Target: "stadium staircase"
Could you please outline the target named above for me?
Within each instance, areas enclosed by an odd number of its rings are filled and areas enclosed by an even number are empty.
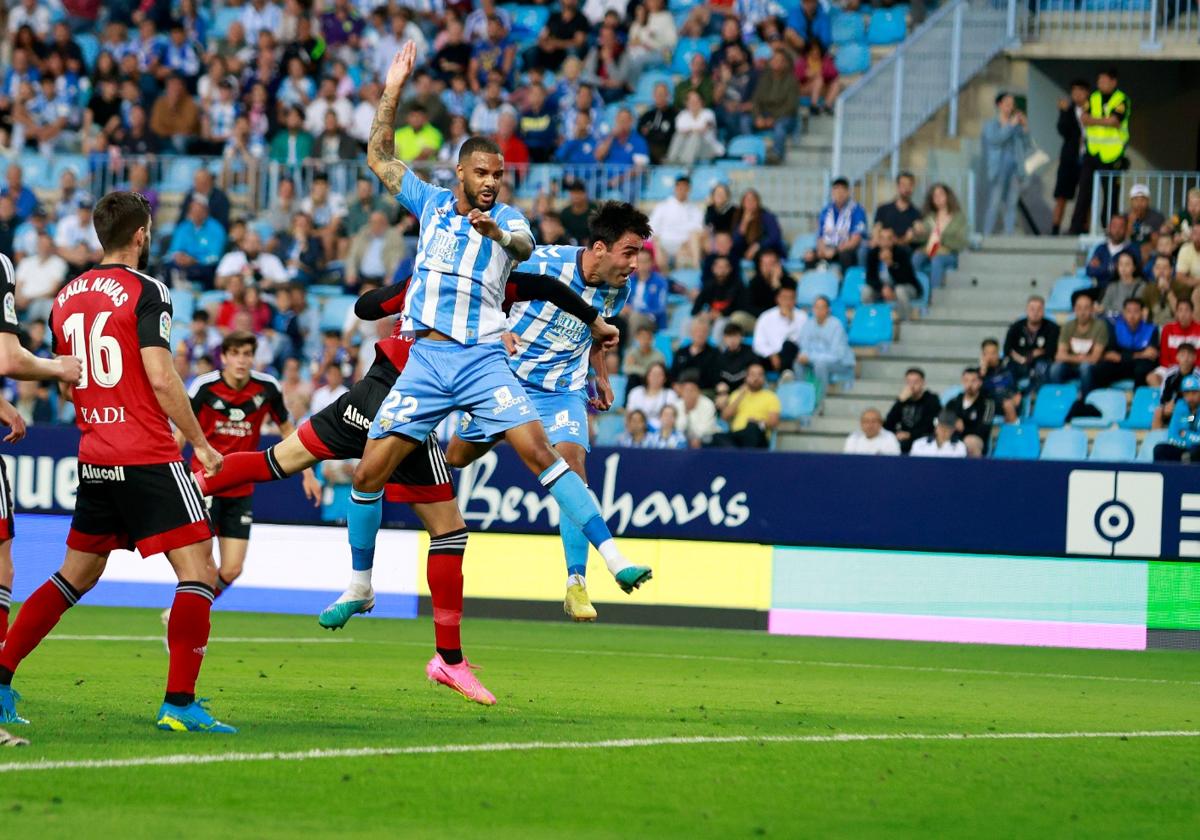
[[[847,434],[858,428],[860,413],[871,406],[886,414],[903,385],[905,370],[915,366],[925,370],[929,389],[940,394],[960,384],[962,368],[978,364],[980,343],[990,336],[1002,341],[1009,323],[1022,316],[1027,296],[1035,293],[1047,298],[1056,278],[1075,272],[1077,253],[1075,241],[1064,238],[1014,237],[988,239],[981,250],[962,253],[959,270],[949,273],[945,287],[934,292],[927,312],[920,319],[901,324],[898,340],[874,353],[873,349],[859,356],[859,376],[849,389],[836,387],[827,394],[819,412],[802,427],[792,426],[780,432],[777,448],[785,451],[840,452]]]

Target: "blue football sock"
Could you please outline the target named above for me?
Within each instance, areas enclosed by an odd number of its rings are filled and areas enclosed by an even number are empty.
[[[589,546],[588,540],[578,526],[568,518],[560,517],[559,528],[567,567],[568,577],[573,575],[586,576],[586,567],[588,558]]]
[[[562,516],[579,526],[588,542],[606,555],[612,550],[611,542],[612,536],[594,500],[580,477],[570,469],[564,460],[559,459],[539,476],[539,480],[550,492],[557,502]]]
[[[351,493],[351,502],[347,516],[348,534],[352,555],[352,568],[356,571],[370,571],[373,567],[376,539],[382,520],[382,490],[373,493],[353,489]]]

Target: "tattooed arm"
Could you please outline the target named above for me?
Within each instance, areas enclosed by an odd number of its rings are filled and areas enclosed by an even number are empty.
[[[414,66],[416,55],[415,43],[409,40],[399,51],[388,69],[384,87],[370,131],[367,147],[368,165],[384,185],[390,194],[395,195],[401,191],[401,184],[408,167],[395,157],[394,139],[395,129],[395,116],[401,92]]]

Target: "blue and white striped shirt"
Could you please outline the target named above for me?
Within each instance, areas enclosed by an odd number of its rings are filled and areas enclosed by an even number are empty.
[[[404,330],[434,329],[465,345],[499,341],[505,329],[504,299],[507,280],[516,263],[497,242],[478,233],[456,209],[457,198],[452,191],[426,183],[409,170],[405,172],[397,200],[418,218],[420,225],[418,248],[404,310]],[[533,239],[528,221],[516,208],[497,202],[489,213],[503,231],[523,234]]]
[[[519,353],[509,361],[519,379],[547,391],[568,392],[586,389],[591,335],[587,325],[548,301],[536,300],[516,303],[511,310],[507,328],[519,338]],[[629,287],[591,286],[585,284],[581,264],[584,248],[569,246],[538,246],[531,258],[517,267],[516,272],[552,276],[567,285],[606,317],[620,312],[629,296]]]

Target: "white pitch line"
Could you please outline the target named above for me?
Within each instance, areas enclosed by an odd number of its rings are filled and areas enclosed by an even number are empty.
[[[273,761],[302,761],[330,758],[364,758],[409,755],[615,749],[623,749],[668,746],[746,744],[840,743],[906,741],[953,741],[1114,739],[1198,737],[1200,730],[1149,730],[1124,732],[909,733],[849,733],[829,735],[706,736],[617,739],[587,742],[575,741],[549,742],[544,741],[430,745],[400,747],[325,749],[283,752],[184,754],[113,759],[15,762],[0,764],[0,773],[79,769],[106,769],[151,766],[170,766]]]
[[[271,637],[214,637],[209,639],[209,643],[296,644],[348,644],[354,641],[347,638],[317,638],[309,637],[293,638]],[[47,641],[61,640],[70,641],[104,641],[149,642],[161,643],[165,635],[94,635],[72,634],[53,634],[46,637]]]

